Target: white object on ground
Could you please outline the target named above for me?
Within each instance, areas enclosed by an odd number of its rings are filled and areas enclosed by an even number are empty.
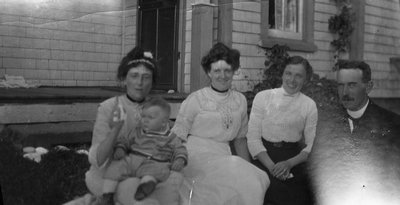
[[[31,153],[36,152],[36,151],[34,147],[27,146],[29,147],[24,147],[23,150],[24,153]]]
[[[54,148],[57,150],[67,151],[70,150],[69,148],[62,145],[59,145]]]
[[[42,147],[37,147],[35,150],[36,152],[40,154],[44,154],[48,153],[48,150]]]
[[[37,153],[38,152],[34,152],[32,153],[27,153],[22,156],[25,158],[27,158],[34,161],[38,163],[41,161],[41,154]]]
[[[24,146],[23,151],[25,154],[22,156],[25,158],[27,158],[34,161],[38,163],[41,161],[41,155],[48,153],[48,150],[42,147],[36,147],[38,148],[30,147],[25,147]]]
[[[41,147],[38,147],[36,148],[28,146],[23,148],[23,153],[24,151],[23,157],[32,160],[39,163],[41,160],[41,155],[46,154],[50,151],[45,148]],[[55,147],[56,150],[61,151],[66,151],[70,150],[69,148],[61,145],[59,145]],[[89,154],[87,150],[83,149],[82,149],[74,151],[78,154],[83,154],[87,155]]]
[[[90,153],[86,150],[82,149],[78,150],[77,149],[76,153],[80,154],[84,154],[87,155]]]

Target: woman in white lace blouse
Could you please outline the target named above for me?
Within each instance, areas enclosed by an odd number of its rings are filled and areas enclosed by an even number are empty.
[[[211,85],[190,94],[182,104],[172,131],[187,142],[187,149],[189,154],[188,165],[184,170],[185,182],[181,190],[181,194],[184,204],[199,205],[259,205],[263,203],[264,194],[269,184],[268,177],[264,172],[248,162],[249,155],[245,136],[247,132],[247,103],[243,94],[230,89],[234,73],[239,67],[240,54],[237,50],[231,49],[221,43],[217,43],[202,60],[202,66],[211,81]],[[233,156],[229,144],[232,140],[237,156]]]
[[[249,151],[255,160],[255,164],[267,172],[270,178],[270,186],[266,194],[265,203],[272,203],[278,205],[284,205],[311,204],[312,197],[309,188],[308,178],[305,169],[305,163],[312,147],[316,132],[317,119],[318,117],[316,104],[312,99],[300,92],[304,84],[309,81],[313,73],[312,68],[307,60],[299,56],[293,56],[288,59],[284,67],[282,78],[282,87],[274,89],[267,90],[257,93],[254,99],[250,115],[248,135],[247,133]]]
[[[86,173],[85,181],[90,192],[100,199],[103,192],[104,176],[106,169],[111,162],[115,145],[121,138],[126,139],[134,136],[134,130],[140,126],[142,103],[149,99],[149,94],[156,77],[157,65],[150,52],[145,52],[141,47],[135,47],[122,59],[117,71],[117,77],[126,86],[126,93],[106,100],[99,105],[97,116],[94,126],[91,146],[89,152],[89,158],[90,168]],[[126,175],[126,179],[119,183],[114,197],[116,204],[126,205],[141,204],[153,204],[174,205],[179,204],[179,197],[178,190],[183,180],[182,174],[172,171],[167,181],[161,183],[157,185],[155,192],[147,198],[139,202],[134,200],[134,195],[140,180],[136,177]],[[123,115],[119,107],[126,112],[126,118],[122,122],[121,127],[115,126],[114,118]]]

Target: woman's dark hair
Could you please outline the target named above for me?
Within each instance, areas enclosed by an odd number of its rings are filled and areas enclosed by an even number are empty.
[[[308,60],[300,56],[292,56],[285,60],[284,67],[286,70],[286,66],[291,65],[295,65],[299,64],[303,65],[304,68],[306,72],[306,82],[309,82],[311,80],[313,73],[313,69]]]
[[[152,57],[150,52],[145,52],[142,48],[138,47],[134,47],[125,57],[123,57],[118,68],[117,77],[118,80],[122,81],[126,79],[127,74],[131,68],[137,67],[140,65],[142,65],[148,69],[152,72],[152,80],[154,84],[157,76],[157,65],[156,61]],[[151,55],[147,55],[147,53],[149,54]]]
[[[360,69],[362,72],[362,81],[365,83],[369,83],[367,82],[371,81],[371,69],[369,65],[363,61],[349,60],[339,60],[337,64],[338,66],[338,70],[349,69]]]
[[[219,42],[214,45],[207,54],[202,58],[201,63],[201,64],[203,68],[206,73],[209,73],[211,69],[211,64],[220,60],[223,60],[232,67],[233,72],[234,71],[238,70],[238,69],[240,65],[240,53],[238,50],[229,48],[224,44]]]

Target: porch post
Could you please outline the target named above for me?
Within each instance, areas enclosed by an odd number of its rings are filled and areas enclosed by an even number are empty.
[[[349,58],[353,60],[364,60],[364,39],[365,9],[365,1],[352,1],[354,12],[355,10],[355,27],[353,32],[351,35]]]
[[[190,76],[190,91],[192,92],[197,90],[207,85],[209,82],[208,76],[204,72],[201,66],[201,59],[212,46],[213,42],[213,13],[214,5],[201,3],[193,5],[192,9],[192,18],[191,53]]]
[[[232,46],[232,36],[233,28],[232,30],[233,14],[233,0],[218,0],[218,42],[221,42],[225,44],[230,47]]]

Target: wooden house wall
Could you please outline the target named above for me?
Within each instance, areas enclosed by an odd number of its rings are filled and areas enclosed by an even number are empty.
[[[115,71],[122,56],[136,44],[137,0],[96,1],[92,0],[84,1],[73,0],[66,4],[58,7],[54,4],[31,4],[21,1],[5,0],[1,7],[0,14],[0,40],[1,45],[0,62],[1,66],[0,75],[22,75],[30,82],[52,86],[116,86]],[[192,69],[201,69],[201,65],[191,65],[192,37],[192,5],[202,3],[215,5],[213,15],[213,43],[221,39],[219,28],[220,19],[218,7],[220,2],[231,2],[231,22],[222,22],[230,25],[232,29],[231,35],[228,40],[230,44],[241,52],[241,69],[235,74],[233,87],[241,92],[249,90],[262,79],[265,58],[264,51],[257,46],[262,45],[261,30],[261,0],[255,0],[213,0],[209,1],[195,0],[180,1],[183,11],[181,49],[181,91],[190,92]],[[366,0],[364,10],[364,24],[362,57],[372,66],[375,87],[371,94],[374,97],[400,97],[400,76],[398,68],[390,64],[389,59],[400,55],[400,8],[399,0]],[[306,57],[310,62],[316,73],[323,77],[334,78],[332,70],[334,51],[330,43],[335,36],[328,31],[328,19],[338,12],[335,1],[327,0],[315,0],[314,9],[314,43],[319,49],[315,52],[305,52],[291,51],[290,55],[300,55]],[[350,57],[346,54],[340,57],[345,59]]]
[[[121,58],[135,42],[136,26],[136,0],[127,0],[101,1],[93,0],[81,1],[77,0],[65,1],[34,1],[6,0],[1,2],[0,11],[0,40],[1,44],[0,65],[0,76],[6,74],[23,76],[30,83],[51,86],[111,86],[116,85],[115,76],[115,71]],[[124,8],[134,8],[129,10]]]
[[[400,69],[390,64],[390,57],[400,57],[400,4],[398,0],[383,0],[379,1],[371,0],[366,0],[365,11],[364,44],[364,60],[372,67],[372,76],[374,80],[374,88],[371,94],[376,97],[393,97],[400,98]]]

